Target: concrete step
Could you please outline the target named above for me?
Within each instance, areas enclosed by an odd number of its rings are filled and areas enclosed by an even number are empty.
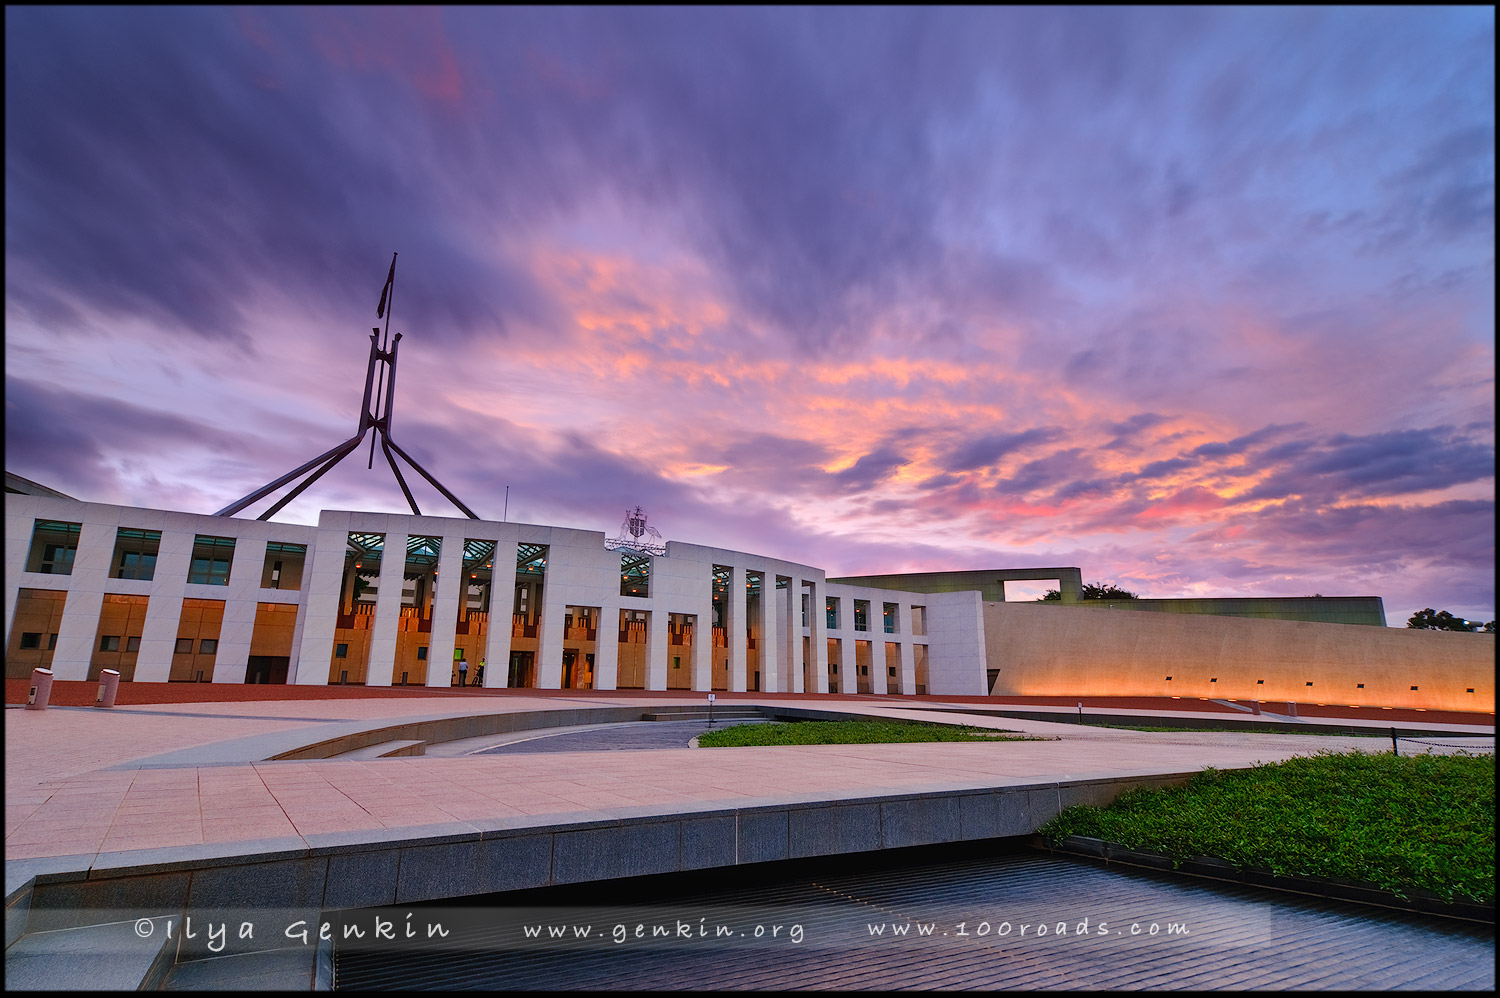
[[[168,937],[168,917],[160,917],[23,934],[5,953],[5,989],[59,991],[158,990],[171,970],[177,943]]]
[[[330,757],[341,760],[354,760],[412,756],[422,756],[426,754],[426,740],[391,740],[368,746]]]
[[[651,712],[643,715],[643,719],[649,721],[707,721],[711,719],[715,721],[734,720],[763,719],[764,715],[759,710],[751,708],[733,708],[723,709],[715,708],[711,715],[706,707],[698,710],[681,710],[670,712]]]

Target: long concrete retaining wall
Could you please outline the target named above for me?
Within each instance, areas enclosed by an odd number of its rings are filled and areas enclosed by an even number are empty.
[[[1494,712],[1495,635],[1307,622],[1147,613],[1020,603],[984,603],[987,666],[996,676],[990,691],[996,695],[1066,695],[1185,696]]]

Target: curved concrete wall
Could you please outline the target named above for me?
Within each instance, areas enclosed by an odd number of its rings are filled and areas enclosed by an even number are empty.
[[[1063,606],[986,602],[984,613],[988,668],[999,672],[991,691],[995,695],[1165,695],[1494,712],[1495,635],[1384,628],[1357,625],[1133,612]]]

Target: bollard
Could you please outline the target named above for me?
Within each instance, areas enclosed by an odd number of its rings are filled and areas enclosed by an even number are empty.
[[[25,709],[32,710],[42,710],[47,708],[53,681],[53,674],[50,669],[42,668],[36,668],[32,671],[30,691]]]
[[[709,712],[709,721],[710,727],[713,727],[714,721],[713,711],[715,700],[715,694],[711,692],[707,695],[708,710]]]
[[[1080,700],[1077,704],[1078,715],[1080,724],[1084,724],[1083,713],[1083,704]]]
[[[1253,700],[1251,707],[1251,711],[1253,715],[1261,715],[1261,703],[1257,700]]]
[[[1291,717],[1298,717],[1296,702],[1288,702],[1288,707],[1287,714]]]
[[[99,687],[94,706],[104,708],[112,708],[115,704],[120,677],[120,672],[110,669],[101,670]]]
[[[1399,755],[1399,751],[1398,746],[1396,730],[1391,727],[1390,733],[1393,749],[1393,755]]]

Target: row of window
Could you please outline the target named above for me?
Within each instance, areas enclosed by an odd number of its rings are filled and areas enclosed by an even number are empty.
[[[71,575],[82,524],[37,519],[26,570],[42,574]],[[111,559],[111,578],[150,581],[154,576],[161,536],[160,531],[120,527],[117,531],[115,549]],[[236,539],[195,534],[187,582],[192,584],[209,585],[228,585]],[[268,542],[261,588],[299,588],[306,556],[306,545],[282,542]]]
[[[19,648],[25,650],[41,649],[41,632],[22,632]],[[121,650],[121,635],[106,635],[101,637],[99,650],[105,652],[117,652]],[[189,654],[193,652],[193,638],[178,638],[175,643],[174,654]],[[214,654],[217,650],[218,639],[203,638],[199,642],[199,654]],[[130,653],[139,651],[140,636],[125,636],[124,652]],[[48,637],[46,646],[47,650],[55,650],[58,634],[53,632]],[[347,648],[341,644],[340,648]]]
[[[1356,689],[1365,689],[1365,683],[1356,683]],[[1419,691],[1419,687],[1415,685],[1411,685],[1409,691]],[[1304,686],[1311,687],[1315,684],[1311,681],[1306,681]],[[1264,685],[1265,681],[1262,679],[1257,679],[1257,685]],[[1211,677],[1209,683],[1217,683],[1217,677]],[[1165,681],[1172,681],[1173,676],[1166,676]],[[1474,692],[1474,688],[1469,688],[1466,690],[1469,694]]]
[[[869,631],[871,600],[853,599],[853,630],[858,632]],[[828,597],[825,602],[825,615],[827,630],[840,630],[839,620],[843,597]],[[899,633],[899,603],[883,603],[883,632],[889,634]],[[926,608],[922,606],[912,606],[912,632],[916,635],[926,635]],[[803,626],[807,626],[807,596],[803,597]]]
[[[121,650],[121,636],[115,635],[101,636],[99,651],[114,652]],[[193,638],[178,638],[175,643],[174,654],[193,654]],[[216,654],[218,639],[203,638],[199,640],[199,654]],[[139,651],[140,636],[126,636],[124,650],[128,653]],[[23,635],[22,647],[35,647],[35,645],[28,646],[25,642],[27,636]],[[55,647],[56,634],[54,634],[49,648]]]

